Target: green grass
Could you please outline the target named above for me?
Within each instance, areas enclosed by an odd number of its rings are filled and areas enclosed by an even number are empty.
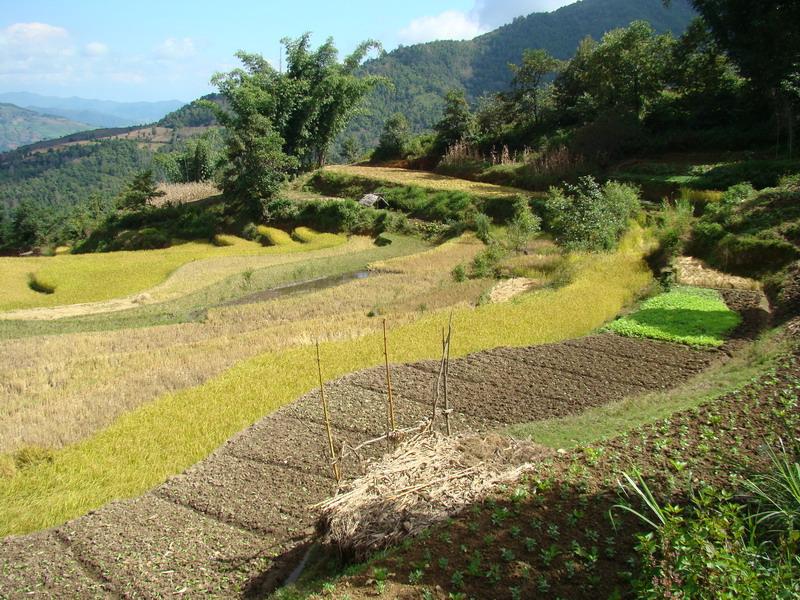
[[[204,458],[235,433],[314,388],[317,377],[313,346],[305,345],[280,352],[271,352],[244,362],[200,386],[167,395],[118,419],[110,427],[83,441],[53,453],[52,461],[31,465],[10,479],[0,480],[0,536],[31,531],[56,525],[116,499],[138,495]],[[642,259],[646,246],[640,229],[633,229],[615,253],[576,257],[576,277],[568,285],[521,296],[508,303],[456,308],[452,313],[454,331],[452,355],[457,356],[499,346],[521,346],[552,342],[583,335],[601,326],[628,304],[651,282],[651,275]],[[390,326],[389,345],[393,362],[406,362],[439,357],[441,328],[448,320],[451,310],[438,310],[404,325]],[[321,343],[323,376],[329,380],[354,371],[382,364],[382,337],[378,332],[359,338]]]
[[[679,287],[667,293],[659,295],[644,302],[638,310],[611,323],[606,329],[615,333],[631,337],[640,337],[699,346],[719,347],[724,343],[725,335],[735,328],[741,321],[741,317],[726,306],[719,293],[715,290],[684,287]]]
[[[46,257],[0,257],[0,311],[45,307],[110,300],[141,292],[162,282],[179,267],[196,260],[226,257],[280,254],[294,252],[302,252],[344,244],[346,240],[343,236],[321,235],[308,244],[296,244],[284,233],[291,243],[284,246],[265,248],[259,244],[230,236],[225,238],[229,245],[219,246],[210,243],[190,242],[177,245],[165,249]],[[30,285],[30,281],[45,282],[52,293],[42,293]]]
[[[701,373],[674,390],[650,393],[640,397],[628,398],[600,407],[594,408],[575,416],[512,426],[508,431],[514,437],[531,440],[550,447],[566,449],[594,444],[600,440],[612,438],[643,425],[668,417],[674,413],[693,408],[721,397],[742,387],[774,365],[780,357],[790,350],[790,343],[776,330],[767,333],[754,343],[738,353],[729,361]]]

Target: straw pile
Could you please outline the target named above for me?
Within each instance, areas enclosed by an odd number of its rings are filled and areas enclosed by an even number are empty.
[[[542,447],[496,435],[483,438],[472,433],[451,437],[427,431],[412,438],[398,447],[394,453],[369,466],[365,476],[351,482],[341,493],[317,506],[322,511],[317,526],[324,543],[337,546],[342,552],[362,557],[368,553],[397,543],[405,537],[415,535],[433,524],[458,513],[468,505],[482,499],[497,485],[514,481],[536,460],[551,452]]]

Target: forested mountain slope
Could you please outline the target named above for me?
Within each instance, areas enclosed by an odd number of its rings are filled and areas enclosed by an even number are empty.
[[[695,14],[687,0],[674,0],[669,8],[665,8],[661,0],[582,0],[550,13],[536,13],[516,19],[511,23],[469,41],[439,41],[399,48],[367,63],[363,71],[385,76],[393,83],[394,89],[377,91],[371,98],[366,113],[355,120],[348,131],[365,145],[374,145],[386,118],[397,111],[405,114],[413,128],[418,131],[430,128],[439,118],[445,93],[454,88],[465,89],[471,101],[486,93],[507,89],[511,79],[508,63],[518,63],[524,50],[530,48],[543,48],[558,58],[567,59],[573,55],[578,44],[587,35],[597,39],[611,29],[626,26],[636,20],[648,20],[658,32],[682,33]]]

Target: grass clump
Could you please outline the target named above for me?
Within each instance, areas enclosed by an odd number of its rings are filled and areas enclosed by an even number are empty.
[[[279,229],[261,225],[257,227],[257,240],[265,246],[286,246],[295,243],[290,234]]]
[[[605,330],[631,337],[640,337],[699,346],[719,347],[724,343],[725,335],[737,326],[741,321],[741,317],[726,306],[719,293],[715,290],[680,287],[645,301],[638,310],[611,323]]]
[[[301,243],[311,243],[317,238],[319,234],[311,229],[310,228],[301,226],[294,229],[292,233],[292,238],[297,241]]]

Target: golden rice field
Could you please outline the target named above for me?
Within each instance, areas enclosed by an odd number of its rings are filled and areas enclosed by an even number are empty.
[[[266,305],[244,306],[210,315],[211,327],[220,318],[221,327],[249,331],[244,338],[219,338],[192,354],[193,330],[158,328],[152,353],[164,357],[181,347],[187,364],[213,347],[224,353],[241,344],[263,339],[265,348],[281,338],[291,341],[243,361],[202,384],[163,395],[117,418],[112,424],[85,439],[53,452],[51,459],[31,465],[0,482],[0,534],[21,533],[54,525],[118,498],[135,496],[204,458],[230,436],[316,386],[316,367],[313,357],[313,340],[320,336],[324,376],[328,380],[349,372],[382,363],[380,320],[366,317],[362,308],[374,301],[388,302],[390,359],[403,362],[436,357],[440,350],[439,334],[452,309],[454,330],[453,354],[457,356],[501,345],[516,346],[550,342],[587,334],[618,314],[652,279],[642,259],[646,244],[642,230],[634,229],[626,238],[617,253],[573,256],[576,277],[569,284],[519,296],[509,303],[474,306],[457,298],[465,295],[432,264],[452,250],[439,248],[426,255],[390,261],[380,267],[397,276],[396,288],[384,292],[384,280],[377,276],[371,290],[346,289],[337,297],[332,289],[305,297],[306,304],[291,298],[272,307],[272,318],[278,322],[293,305],[303,320],[292,322],[290,317],[271,331],[246,326],[257,315],[270,310]],[[413,309],[420,275],[428,271],[427,296],[442,303]],[[108,343],[111,356],[125,356],[126,348],[116,349],[114,340]],[[65,359],[65,347],[54,352],[53,363]],[[106,334],[101,338],[82,341],[86,344],[98,343]],[[171,338],[179,342],[172,347],[164,342]],[[368,279],[348,285],[370,285]],[[346,311],[355,301],[358,311]],[[328,310],[338,311],[333,320]],[[130,363],[119,372],[131,370]]]
[[[399,185],[408,186],[415,186],[435,191],[458,191],[473,194],[484,197],[506,197],[521,194],[529,195],[529,192],[515,188],[486,183],[470,181],[429,172],[386,167],[373,167],[338,165],[332,165],[324,168],[325,171]]]
[[[211,309],[203,321],[164,326],[5,340],[0,348],[0,453],[14,451],[26,445],[55,448],[80,440],[109,425],[115,418],[168,392],[198,385],[241,361],[270,350],[274,351],[308,343],[313,335],[342,339],[359,336],[377,327],[379,319],[367,318],[369,312],[384,314],[397,323],[415,318],[422,312],[476,300],[491,282],[475,281],[456,284],[449,273],[457,263],[471,259],[483,246],[470,235],[427,251],[428,245],[416,239],[396,237],[390,247],[376,247],[368,238],[355,238],[346,245],[322,252],[303,255],[310,259],[301,264],[313,276],[311,261],[333,266],[344,261],[367,261],[396,256],[373,264],[378,271],[374,276],[312,293],[247,305],[227,306]],[[291,264],[264,268],[270,273],[296,268]]]
[[[42,257],[0,257],[0,311],[5,311],[103,301],[139,293],[162,282],[179,267],[195,261],[243,256],[272,256],[330,248],[347,242],[345,237],[329,234],[315,236],[308,244],[292,243],[270,247],[231,236],[224,236],[224,245],[196,242],[182,243],[166,249]],[[52,294],[34,291],[29,284],[31,275],[41,285],[54,290]]]

